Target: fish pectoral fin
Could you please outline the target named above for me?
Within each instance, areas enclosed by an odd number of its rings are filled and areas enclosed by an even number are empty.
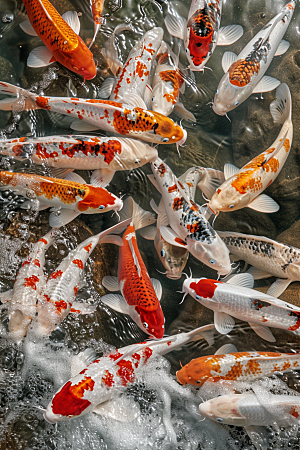
[[[213,195],[218,188],[224,183],[225,179],[224,173],[221,171],[209,168],[205,168],[203,175],[200,179],[197,185],[197,186],[203,193],[206,198],[210,200]]]
[[[71,375],[72,377],[76,376],[80,372],[89,364],[94,361],[97,357],[95,350],[93,348],[89,347],[89,348],[72,357],[70,367],[71,371]]]
[[[253,426],[246,426],[245,429],[252,442],[256,449],[257,450],[267,450],[268,448],[268,436],[267,429],[264,427],[257,426],[251,425]]]
[[[254,280],[253,276],[249,273],[244,273],[240,274],[237,274],[233,276],[225,282],[228,284],[239,286],[251,289],[253,289],[254,285]]]
[[[175,105],[174,110],[175,113],[183,119],[188,120],[194,122],[196,122],[196,119],[194,115],[188,110],[185,107],[181,102],[177,102]]]
[[[235,175],[239,172],[240,169],[234,165],[229,163],[226,163],[224,166],[224,174],[225,180],[226,180]]]
[[[187,247],[187,243],[176,235],[176,234],[172,229],[172,228],[164,226],[160,226],[159,228],[162,238],[170,244],[181,248],[183,247]]]
[[[96,310],[96,306],[92,305],[85,305],[84,303],[80,302],[72,302],[71,304],[70,313],[76,313],[84,315],[93,314]]]
[[[103,276],[102,282],[101,282],[104,287],[110,291],[118,291],[120,290],[119,285],[118,277],[110,276],[105,276],[104,278]]]
[[[104,80],[98,92],[98,97],[104,99],[109,98],[112,92],[115,81],[115,78],[109,77]]]
[[[52,228],[58,228],[65,225],[75,219],[81,213],[77,210],[75,210],[64,208],[58,209],[60,208],[55,208],[55,210],[50,213],[49,219],[49,223]]]
[[[277,202],[267,195],[266,194],[262,194],[257,197],[249,204],[248,203],[247,207],[263,213],[272,213],[277,212],[280,208],[280,207]]]
[[[87,183],[81,176],[76,173],[72,172],[69,172],[65,177],[64,179],[70,181],[82,184],[87,184]]]
[[[236,62],[237,60],[237,55],[233,52],[225,52],[222,58],[222,66],[224,73],[226,73],[232,64]]]
[[[82,131],[87,132],[94,131],[99,129],[99,126],[91,124],[79,119],[76,119],[70,124],[70,128],[77,131]]]
[[[126,93],[126,98],[123,98],[123,102],[128,105],[141,108],[145,110],[147,110],[147,107],[144,101],[138,94],[131,92],[130,93]]]
[[[129,308],[129,306],[123,296],[118,294],[107,294],[101,297],[101,301],[106,305],[112,309],[118,312],[125,314],[130,315]]]
[[[122,220],[128,217],[132,217],[132,221],[135,231],[153,224],[156,220],[154,215],[151,211],[146,211],[142,208],[134,201],[131,196],[124,201],[122,210],[120,214],[121,220]]]
[[[291,44],[287,41],[283,39],[280,42],[278,47],[276,51],[274,56],[279,56],[283,54],[289,49],[290,45]]]
[[[100,404],[93,410],[93,412],[102,416],[121,422],[129,422],[137,418],[140,414],[140,408],[137,402],[130,398],[123,395],[122,396],[108,401]]]
[[[53,55],[49,49],[45,46],[38,46],[31,51],[28,57],[27,62],[28,67],[38,68],[47,66],[55,62]]]
[[[144,96],[144,100],[146,107],[147,110],[152,110],[152,95],[153,91],[151,86],[148,84],[147,83],[145,90]]]
[[[166,212],[162,200],[159,205],[160,206],[157,206],[153,198],[150,201],[150,206],[155,213],[159,215],[162,214],[166,215]]]
[[[255,333],[263,339],[269,342],[276,342],[276,340],[273,334],[269,328],[269,327],[255,323],[251,323],[249,322],[250,327],[252,328]]]
[[[162,286],[159,280],[155,279],[156,278],[152,278],[150,279],[155,292],[157,297],[159,301],[161,300],[162,292]]]
[[[268,76],[263,76],[262,78],[254,88],[252,92],[253,93],[262,93],[271,91],[276,88],[278,87],[281,82],[278,80],[272,77]]]
[[[159,214],[157,218],[157,227],[163,226],[167,226],[169,225],[169,221],[167,215],[165,214]],[[159,209],[161,205],[160,203],[159,207]]]
[[[221,355],[230,353],[234,353],[237,352],[237,348],[232,344],[226,344],[222,346],[213,354],[217,355]]]
[[[152,174],[148,174],[147,176],[148,178],[157,190],[160,192],[160,188],[158,184],[154,175]]]
[[[41,211],[46,209],[50,207],[50,205],[41,205],[39,201],[37,199],[33,199],[31,200],[27,200],[21,204],[20,208],[23,209],[28,210],[32,210]]]
[[[145,228],[140,231],[140,235],[145,239],[150,240],[154,240],[155,236],[157,232],[157,228],[155,226],[151,226],[146,228]]]
[[[286,289],[293,280],[289,279],[285,279],[277,278],[275,282],[271,285],[267,292],[267,294],[272,296],[275,297],[279,297]]]
[[[177,37],[182,40],[186,39],[185,38],[185,30],[188,22],[177,13],[176,14],[176,15],[171,14],[167,14],[165,18],[165,24],[168,31],[171,35]]]
[[[80,29],[80,23],[77,12],[75,11],[68,11],[62,15],[62,17],[65,21],[72,29],[77,35],[79,35]]]
[[[65,178],[68,173],[73,172],[74,169],[55,168],[52,167],[50,168],[52,176],[52,177],[57,178]]]
[[[273,275],[253,266],[247,270],[247,273],[251,274],[253,276],[254,280],[272,277]]]
[[[239,25],[228,25],[230,26],[225,26],[220,28],[219,31],[219,35],[217,43],[218,46],[221,46],[230,45],[237,41],[243,34],[243,27]]]
[[[38,35],[31,24],[28,18],[21,23],[19,25],[20,28],[27,34],[31,36],[39,37],[38,36]]]
[[[124,245],[123,242],[122,238],[120,236],[111,234],[109,234],[99,238],[99,243],[102,244],[106,243],[108,244],[112,244],[116,245],[120,247]]]
[[[90,184],[94,186],[101,187],[105,187],[109,184],[113,177],[115,173],[115,171],[114,170],[106,169],[97,169],[93,171],[93,172],[90,179]]]
[[[233,317],[226,313],[214,311],[214,324],[217,331],[222,334],[227,334],[231,332],[234,327],[235,323],[235,321]]]

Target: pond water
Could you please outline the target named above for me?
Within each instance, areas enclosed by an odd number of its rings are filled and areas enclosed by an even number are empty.
[[[203,340],[189,344],[178,351],[157,357],[144,366],[135,382],[123,394],[139,403],[141,414],[132,421],[125,423],[91,413],[81,417],[54,425],[44,421],[42,409],[46,408],[53,395],[71,376],[71,363],[80,352],[92,347],[98,357],[111,350],[142,341],[147,337],[127,316],[113,311],[101,302],[100,297],[104,292],[101,282],[103,275],[117,275],[118,253],[115,246],[104,244],[99,246],[88,260],[77,298],[98,307],[92,315],[69,315],[50,336],[38,336],[33,322],[24,340],[16,344],[9,336],[7,309],[4,304],[0,311],[0,449],[61,450],[132,450],[169,449],[196,450],[255,449],[244,428],[223,425],[205,419],[199,414],[198,406],[201,401],[229,392],[250,390],[251,384],[228,385],[206,384],[200,388],[178,385],[175,375],[180,366],[199,356],[212,354],[222,345],[231,342],[241,351],[260,350],[288,352],[300,350],[299,339],[291,333],[273,329],[276,343],[263,342],[244,322],[239,321],[229,337],[216,334],[214,346],[210,346]],[[227,162],[241,167],[272,144],[279,132],[281,125],[273,123],[269,107],[275,96],[275,90],[262,94],[254,94],[226,117],[216,116],[210,105],[222,74],[221,58],[226,49],[238,53],[246,44],[284,5],[283,0],[223,0],[222,25],[239,24],[244,27],[244,35],[230,47],[216,47],[205,72],[194,72],[194,83],[189,84],[180,98],[186,108],[195,115],[196,124],[183,120],[182,124],[187,131],[187,139],[178,156],[175,145],[158,145],[159,155],[179,177],[192,166],[212,167],[221,171]],[[81,78],[58,64],[38,69],[29,68],[26,63],[29,52],[39,44],[38,38],[26,35],[18,25],[27,17],[21,0],[0,0],[0,81],[9,82],[45,95],[97,98],[104,79],[112,75],[107,62],[101,52],[118,24],[131,24],[132,30],[118,32],[116,43],[120,61],[124,63],[131,48],[139,37],[154,26],[162,27],[165,33],[164,38],[177,54],[180,50],[179,40],[168,35],[163,19],[171,3],[184,18],[188,16],[189,2],[160,0],[105,0],[103,14],[104,22],[91,50],[97,63],[97,77],[82,84]],[[300,106],[300,66],[299,31],[300,9],[296,4],[296,10],[284,38],[291,43],[286,53],[273,59],[266,74],[288,84],[292,95],[294,135],[291,152],[279,176],[266,192],[281,206],[277,213],[265,214],[248,209],[219,214],[214,224],[215,229],[260,235],[299,247],[300,225],[300,167],[299,162]],[[3,190],[0,197],[0,287],[2,293],[12,288],[20,265],[27,256],[32,244],[49,231],[49,210],[38,212],[21,210],[21,197]],[[184,277],[179,280],[167,279],[152,242],[144,239],[138,234],[138,244],[150,276],[159,279],[163,288],[161,303],[166,321],[166,333],[171,335],[213,322],[213,312],[205,308],[188,296],[183,303],[181,290]],[[0,111],[0,131],[3,138],[70,134],[70,118],[45,110],[21,112]],[[71,223],[60,229],[55,244],[47,250],[44,271],[49,276],[65,256],[86,238],[117,223],[117,216],[107,213],[100,215],[81,215]],[[151,209],[149,203],[152,198],[159,204],[160,196],[146,176],[152,171],[149,164],[132,171],[117,171],[108,190],[118,196],[130,196],[147,211]],[[61,14],[72,9],[80,13],[80,36],[88,45],[93,35],[93,23],[88,0],[51,0]],[[292,394],[300,391],[299,373],[295,371],[259,380],[253,383],[269,392]],[[289,428],[266,428],[267,449],[299,448],[299,428],[295,425]],[[216,273],[190,255],[186,270],[195,276],[215,278]],[[19,162],[1,155],[0,170],[30,171],[32,163],[29,159]],[[290,285],[280,298],[300,307],[299,281]],[[256,287],[265,287],[275,279],[256,281]],[[51,170],[43,165],[39,173],[51,176]],[[77,171],[87,182],[90,174],[86,171]],[[187,63],[181,48],[180,61],[187,67]],[[199,190],[196,199],[201,205],[204,201]]]

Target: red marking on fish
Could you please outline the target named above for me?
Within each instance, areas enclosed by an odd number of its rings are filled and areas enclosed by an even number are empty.
[[[60,301],[56,301],[55,304],[57,310],[55,311],[57,314],[61,314],[63,308],[63,310],[66,310],[68,306],[68,305],[65,301],[61,300]]]
[[[39,278],[35,275],[33,275],[25,279],[24,286],[26,287],[30,287],[34,289],[35,291],[37,288],[36,283],[39,282]]]
[[[153,351],[150,347],[146,347],[143,351],[142,354],[143,352],[143,356],[145,359],[145,364],[149,358],[150,358],[153,353]]]
[[[40,238],[38,242],[41,242],[45,244],[46,246],[48,244],[47,240],[43,238],[41,238],[41,240]]]
[[[52,279],[57,279],[57,278],[62,276],[63,274],[64,273],[60,270],[58,270],[54,272],[50,275],[49,280]]]
[[[136,353],[134,353],[133,355],[132,353],[132,358],[137,360],[134,364],[136,368],[140,365],[139,364],[141,358],[140,354]]]
[[[40,261],[38,259],[34,259],[32,262],[33,264],[39,267],[40,267]]]
[[[115,361],[123,356],[123,354],[120,354],[118,351],[118,349],[115,353],[108,355],[110,359],[114,360]]]
[[[168,341],[167,344],[169,347],[172,343],[172,341]]]
[[[113,378],[113,374],[111,374],[107,369],[105,372],[105,376],[102,377],[102,380],[105,385],[110,388],[111,387],[113,386],[114,382]]]
[[[92,243],[89,244],[83,248],[89,253],[92,247]]]
[[[76,308],[71,308],[70,311],[72,313],[76,313],[81,314],[81,311],[79,310],[74,309]]]
[[[121,378],[121,384],[126,387],[129,382],[131,383],[133,382],[135,378],[134,371],[131,361],[125,360],[121,360],[116,364],[120,367],[119,368],[117,372],[118,376]]]
[[[75,297],[76,297],[78,292],[78,288],[76,285],[74,288],[74,293]]]
[[[49,97],[45,97],[39,96],[35,98],[36,104],[41,108],[48,110],[52,109],[51,108],[48,103],[49,99]]]
[[[194,290],[197,295],[204,298],[213,298],[217,285],[223,283],[218,281],[209,279],[202,279],[197,282],[193,282],[190,284],[190,288]]]
[[[178,237],[177,236],[174,240],[178,243],[184,246],[185,246],[188,244],[180,238]]]
[[[78,416],[87,408],[88,408],[91,402],[87,400],[82,400],[82,398],[76,394],[73,390],[71,392],[72,384],[69,380],[58,393],[54,397],[52,401],[52,410],[54,414],[59,414],[65,416]]]
[[[76,265],[81,269],[83,269],[84,265],[83,267],[83,263],[80,259],[76,259],[71,262]]]

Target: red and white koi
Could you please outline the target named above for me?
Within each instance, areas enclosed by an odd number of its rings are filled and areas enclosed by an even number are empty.
[[[159,229],[162,237],[171,244],[181,248],[185,248],[196,258],[213,269],[217,270],[219,274],[224,275],[230,273],[231,268],[228,249],[206,219],[200,206],[193,201],[193,196],[189,192],[190,186],[176,178],[170,168],[159,157],[155,161],[151,162],[151,167],[154,175],[149,175],[148,177],[162,195],[163,208],[159,209],[155,208],[156,212],[166,215],[170,226],[160,226]]]
[[[146,141],[158,143],[175,143],[182,146],[188,136],[185,130],[171,119],[158,113],[112,101],[107,100],[89,99],[85,99],[62,97],[50,97],[40,96],[8,83],[0,82],[0,93],[17,96],[18,100],[18,107],[22,110],[43,109],[71,116],[77,119],[71,124],[71,128],[81,131],[88,131],[100,129],[121,135],[140,139]],[[12,110],[14,104],[17,99],[5,99],[0,101],[0,110]]]
[[[225,115],[243,102],[253,93],[259,93],[268,92],[276,88],[281,83],[277,79],[264,75],[270,64],[274,56],[281,55],[286,52],[289,47],[289,43],[281,39],[286,31],[292,18],[296,2],[292,0],[282,8],[278,14],[261,29],[238,55],[232,52],[225,52],[222,59],[222,67],[225,73],[219,84],[214,98],[213,107],[214,112],[219,115]]]
[[[95,77],[97,73],[93,55],[79,36],[80,24],[76,11],[69,11],[62,16],[58,12],[48,0],[23,0],[27,13],[28,19],[19,25],[25,32],[33,36],[38,36],[46,46],[40,46],[31,51],[27,61],[28,67],[44,67],[56,61],[72,71],[84,77],[84,80],[89,80]]]
[[[75,300],[85,265],[95,247],[100,243],[112,243],[121,246],[123,245],[121,237],[111,233],[119,233],[125,229],[130,220],[126,220],[98,234],[88,238],[68,254],[57,268],[49,277],[39,297],[37,310],[38,314],[38,332],[44,334],[48,334],[56,328],[69,313],[91,314],[96,310],[96,306],[86,306],[82,303],[75,302]]]
[[[291,371],[300,369],[300,354],[296,353],[285,353],[261,351],[243,352],[237,352],[222,354],[218,351],[215,355],[203,356],[192,360],[180,369],[176,374],[178,381],[182,384],[202,385],[206,381],[214,382],[225,381],[252,381],[259,378],[273,375],[274,373]]]
[[[36,164],[41,165],[45,163],[52,168],[87,170],[94,170],[91,180],[94,185],[97,177],[109,184],[115,172],[121,170],[130,170],[142,166],[158,156],[157,150],[153,147],[147,144],[134,139],[113,137],[89,136],[82,135],[74,136],[53,136],[33,138],[24,137],[7,140],[0,140],[0,154],[12,156],[16,159],[22,160],[29,157]]]
[[[251,427],[254,432],[256,427],[269,426],[276,424],[283,426],[289,427],[294,424],[299,425],[300,405],[300,399],[299,395],[275,395],[268,392],[263,392],[263,396],[251,393],[224,395],[212,399],[200,404],[199,409],[201,414],[206,417],[217,422],[232,425],[245,427],[247,432],[247,427]]]
[[[251,273],[255,279],[267,278],[273,276],[278,277],[276,281],[268,288],[267,294],[278,297],[284,292],[291,282],[296,281],[300,281],[300,249],[292,246],[281,243],[263,236],[248,235],[239,233],[229,232],[223,232],[217,231],[232,254],[237,258],[245,261],[253,266],[247,272]]]
[[[169,13],[165,19],[166,26],[170,34],[183,40],[188,60],[190,64],[189,68],[193,71],[204,71],[205,65],[215,49],[216,45],[231,45],[241,37],[243,33],[243,28],[239,25],[232,25],[220,28],[221,15],[222,9],[222,0],[192,0],[187,21],[179,15],[173,7],[169,8]]]
[[[50,423],[54,423],[67,420],[78,417],[92,411],[98,414],[107,415],[111,401],[138,378],[139,370],[146,364],[148,360],[156,355],[163,355],[179,347],[192,340],[197,340],[203,337],[211,344],[213,341],[213,325],[207,325],[186,333],[182,333],[172,336],[165,337],[159,341],[150,341],[143,343],[127,346],[93,361],[77,375],[72,378],[63,385],[54,396],[52,400],[49,404],[44,414],[45,419]]]
[[[60,179],[23,173],[17,173],[2,171],[0,174],[0,189],[11,189],[12,191],[29,199],[29,200],[22,205],[25,209],[32,204],[38,210],[46,209],[51,206],[57,209],[51,212],[49,219],[49,223],[51,227],[58,227],[66,224],[82,213],[85,214],[94,214],[103,213],[109,211],[118,211],[122,208],[123,204],[122,200],[110,193],[104,188],[86,184],[84,180],[78,175],[74,173],[67,174],[64,180]]]
[[[265,194],[260,195],[267,187],[271,185],[279,174],[289,154],[291,148],[293,135],[293,125],[291,119],[291,111],[292,107],[290,91],[287,85],[283,83],[276,89],[276,100],[270,104],[270,109],[274,122],[283,124],[279,134],[272,146],[253,159],[240,170],[232,165],[226,164],[224,168],[224,173],[226,180],[216,191],[207,205],[210,210],[216,214],[220,211],[232,211],[246,207],[266,213],[278,212],[279,206],[275,201]]]
[[[204,306],[214,311],[214,321],[217,331],[223,334],[227,334],[233,329],[235,324],[234,317],[240,320],[248,322],[254,332],[264,339],[270,342],[276,342],[271,330],[267,327],[272,327],[296,332],[295,333],[300,335],[300,308],[292,304],[283,301],[269,295],[260,292],[253,289],[254,282],[252,274],[243,274],[235,275],[226,282],[203,278],[197,279],[189,278],[184,281],[183,286],[183,292],[190,295],[196,300]]]
[[[100,28],[104,21],[102,15],[104,3],[104,0],[90,0],[90,4],[93,17],[94,21],[94,35],[91,42],[89,46],[90,49],[93,44],[94,44],[95,40]]]
[[[155,220],[152,213],[143,210],[130,198],[124,202],[125,207],[121,217],[132,216],[132,221],[128,226],[123,236],[123,246],[119,248],[118,277],[104,277],[102,283],[104,287],[111,291],[121,291],[122,295],[112,294],[105,295],[101,299],[106,305],[119,312],[129,315],[144,332],[158,339],[162,338],[164,334],[164,324],[165,320],[160,303],[160,299],[162,294],[162,288],[160,282],[156,279],[150,279],[150,278],[138,248],[135,231],[154,222]]]

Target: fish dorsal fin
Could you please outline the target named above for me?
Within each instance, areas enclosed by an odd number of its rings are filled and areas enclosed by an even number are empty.
[[[222,334],[227,334],[231,332],[234,327],[235,323],[235,321],[233,317],[228,314],[227,313],[214,311],[214,324],[217,331]]]
[[[167,226],[169,225],[169,221],[167,215],[165,214],[159,214],[157,220],[157,227],[163,226]]]
[[[232,177],[238,173],[240,169],[239,169],[235,166],[233,164],[227,163],[224,166],[224,174],[225,180],[226,180]]]
[[[96,359],[97,355],[94,349],[89,347],[85,351],[81,352],[77,355],[74,356],[71,361],[71,376],[74,377]]]
[[[62,15],[62,17],[65,21],[72,29],[77,35],[79,35],[80,29],[80,23],[77,12],[75,11],[68,11]]]
[[[183,185],[184,183],[185,189],[189,191],[188,192],[189,198],[193,200],[194,202],[196,190],[199,180],[202,176],[202,173],[205,169],[198,167],[193,167],[189,169],[177,179],[180,181]]]
[[[253,93],[260,93],[269,92],[278,87],[280,83],[280,81],[272,77],[268,76],[263,76],[262,78],[254,88],[252,92]]]
[[[159,206],[157,206],[154,200],[155,199],[151,199],[150,201],[150,205],[154,212],[159,215],[164,215],[166,214],[164,206],[162,200],[159,204]]]
[[[239,25],[233,25],[224,26],[219,29],[219,35],[217,43],[218,46],[230,45],[237,41],[243,34],[243,27]]]
[[[31,24],[28,18],[21,23],[19,25],[22,30],[27,34],[31,36],[38,36],[38,35]]]
[[[143,228],[154,223],[156,220],[154,216],[150,211],[146,211],[142,208],[134,201],[132,197],[128,197],[123,203],[123,207],[120,213],[121,220],[123,220],[129,217],[132,217],[132,221],[135,229],[136,230]]]
[[[210,200],[217,189],[224,183],[225,179],[224,173],[221,171],[209,168],[205,168],[203,171],[202,175],[197,185],[197,186],[203,193],[206,198]]]
[[[213,354],[217,355],[221,355],[230,353],[234,353],[237,352],[237,348],[232,344],[229,343],[222,346]]]
[[[238,274],[231,277],[226,283],[229,284],[246,288],[253,289],[254,285],[254,280],[253,276],[249,273],[241,273],[243,274]]]
[[[291,44],[287,41],[283,39],[282,39],[279,44],[279,46],[278,46],[274,56],[279,56],[283,54],[289,49],[290,45]]]
[[[237,61],[237,56],[235,53],[231,52],[225,52],[222,58],[222,67],[224,72],[226,73],[231,66],[231,65]]]
[[[115,78],[109,77],[104,80],[98,92],[98,98],[102,98],[104,99],[109,98],[112,92],[115,81]]]
[[[95,170],[94,170],[91,176],[90,181],[91,185],[98,187],[105,187],[109,184],[113,177],[115,173],[115,171],[114,170],[106,169],[97,169]]]
[[[67,180],[78,183],[83,184],[87,184],[85,180],[79,175],[77,173],[71,172],[67,174],[64,179]]]
[[[128,105],[132,107],[138,107],[144,110],[147,110],[147,107],[144,101],[138,94],[131,92],[127,93],[126,94],[126,100],[124,97],[124,104]]]
[[[126,235],[126,239],[128,242],[128,243],[131,253],[133,260],[133,262],[138,273],[138,276],[141,277],[142,275],[140,264],[136,253],[133,245],[132,240],[134,233],[131,233]]]
[[[159,280],[155,279],[156,278],[151,278],[151,282],[154,289],[157,297],[159,301],[160,301],[162,294],[162,286]]]
[[[264,278],[268,278],[272,276],[269,272],[266,272],[260,269],[253,266],[247,270],[247,273],[251,274],[253,276],[254,280],[262,279]]]
[[[152,226],[145,228],[140,231],[140,235],[145,239],[150,240],[154,240],[157,232],[157,228],[155,226]]]
[[[269,342],[276,342],[276,340],[270,329],[268,327],[258,324],[249,322],[250,327],[252,328],[255,333],[263,339]]]
[[[284,144],[289,130],[287,130],[284,136],[280,141],[276,147],[271,153],[267,153],[265,156],[265,158],[262,164],[263,167],[269,160],[277,155],[283,146]]]
[[[247,205],[247,207],[255,210],[260,212],[269,213],[277,212],[280,208],[280,207],[277,202],[267,195],[265,194],[260,194],[259,196],[254,199],[251,203]]]

